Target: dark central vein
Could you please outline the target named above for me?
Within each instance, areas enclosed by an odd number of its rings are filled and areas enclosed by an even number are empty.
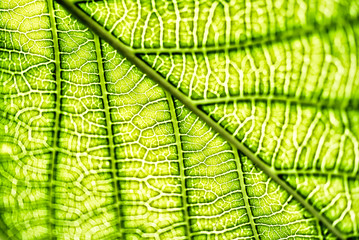
[[[54,53],[55,67],[56,91],[56,98],[54,130],[52,146],[52,150],[50,172],[49,177],[50,181],[49,188],[49,230],[50,238],[48,239],[53,239],[54,218],[51,217],[55,215],[53,206],[54,190],[55,174],[55,170],[57,154],[57,144],[59,140],[60,123],[61,105],[61,84],[60,61],[60,55],[56,24],[55,14],[54,7],[54,2],[50,0],[47,0],[47,3],[49,11],[50,21],[53,40]]]

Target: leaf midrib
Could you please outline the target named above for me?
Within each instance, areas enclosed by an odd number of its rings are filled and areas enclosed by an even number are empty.
[[[53,239],[54,221],[53,216],[55,216],[53,204],[54,193],[55,171],[55,167],[57,155],[57,145],[59,137],[60,125],[61,103],[61,86],[60,59],[60,55],[59,42],[57,33],[56,20],[54,6],[54,2],[51,0],[47,0],[47,5],[49,9],[49,13],[50,23],[53,40],[54,55],[55,65],[56,89],[56,93],[55,98],[56,96],[55,114],[54,119],[55,119],[53,132],[54,130],[53,140],[51,160],[51,170],[49,176],[50,181],[49,188],[49,231],[50,239]]]

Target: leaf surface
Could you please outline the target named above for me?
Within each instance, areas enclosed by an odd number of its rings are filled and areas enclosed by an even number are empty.
[[[282,2],[247,2],[245,6],[241,2],[199,1],[180,2],[142,1],[136,2],[106,1],[88,2],[77,5],[120,41],[130,47],[129,51],[148,64],[166,81],[170,82],[174,88],[169,88],[171,93],[179,90],[185,96],[179,95],[192,110],[198,108],[218,123],[248,149],[251,159],[259,159],[267,164],[260,166],[271,176],[276,174],[282,180],[298,193],[304,202],[313,205],[315,211],[330,221],[332,226],[344,234],[357,235],[358,215],[357,203],[359,155],[358,134],[358,109],[359,83],[357,79],[358,4],[354,1],[309,1],[303,5],[296,1]],[[132,36],[124,30],[127,26]]]
[[[330,239],[331,235],[325,227],[270,176],[254,166],[252,162],[204,121],[159,86],[110,46],[93,34],[57,4],[42,0],[16,3],[1,1],[1,66],[0,177],[1,181],[0,206],[1,227],[11,239],[88,239],[281,239],[285,238],[312,239]],[[127,19],[128,30],[121,25],[121,10],[126,5],[117,1],[89,3],[86,7],[102,16],[104,26],[122,26],[112,33],[138,51],[138,55],[191,100],[192,104],[209,116],[267,164],[268,168],[304,197],[338,229],[349,236],[357,234],[357,213],[355,202],[358,197],[357,167],[358,163],[357,126],[357,96],[355,37],[355,25],[350,22],[327,37],[307,35],[301,40],[282,40],[289,49],[298,50],[284,68],[279,64],[288,57],[269,53],[269,58],[278,57],[277,64],[268,67],[266,48],[272,48],[275,53],[284,52],[282,45],[266,41],[258,46],[256,38],[265,38],[277,30],[251,25],[244,39],[237,29],[224,37],[219,30],[223,26],[222,5],[217,3],[219,9],[205,3],[199,11],[189,3],[183,4],[190,22],[196,12],[201,13],[204,24],[212,14],[219,27],[216,31],[185,37],[171,37],[174,25],[159,27],[170,34],[157,35],[158,16],[171,6],[157,2],[141,7],[144,12],[154,6],[160,9],[158,13],[149,14],[134,27]],[[356,17],[354,2],[342,7],[347,12],[340,16],[330,3],[323,17],[316,15],[317,19],[300,20],[300,14],[294,11],[298,19],[278,28],[280,33],[304,26],[328,21],[345,16]],[[228,65],[239,65],[236,70],[247,76],[249,70],[242,69],[242,59],[253,55],[252,64],[259,66],[250,84],[243,86],[227,83],[240,81],[239,73],[231,73]],[[319,68],[327,69],[324,73],[313,73],[313,79],[322,78],[316,82],[306,76],[300,78],[308,81],[293,80],[297,66],[313,65],[319,56],[328,61],[326,68],[324,63],[318,63]],[[352,45],[329,53],[318,47],[309,48],[310,54],[296,46],[312,40],[309,46],[329,46],[332,50],[334,43],[355,41]],[[296,89],[302,83],[298,96],[282,87],[277,69],[282,69],[287,80],[288,89]],[[137,42],[136,33],[137,28],[144,38]],[[318,84],[329,93],[322,94]],[[136,29],[130,38],[128,29]],[[181,6],[172,3],[174,11]],[[164,22],[173,22],[170,15]],[[245,42],[247,47],[235,48]],[[113,15],[107,13],[113,10],[118,11]],[[287,73],[287,69],[293,69],[294,73]]]

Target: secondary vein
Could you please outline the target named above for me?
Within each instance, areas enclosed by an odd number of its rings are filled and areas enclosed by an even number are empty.
[[[175,108],[173,99],[171,95],[167,92],[166,93],[170,110],[171,118],[175,136],[179,165],[181,183],[182,203],[184,211],[184,219],[186,226],[186,233],[187,239],[190,239],[190,228],[188,210],[187,200],[186,187],[185,176],[184,167],[185,169],[184,163],[182,147],[180,136],[180,133],[176,116]]]
[[[246,191],[245,181],[243,176],[242,165],[240,161],[240,156],[239,158],[238,150],[233,146],[232,146],[236,164],[239,177],[239,180],[242,192],[241,190],[241,192],[243,196],[244,201],[246,210],[248,217],[253,233],[253,235],[256,240],[260,240],[259,235],[256,228],[253,215],[251,210],[250,207],[249,198]]]
[[[50,178],[49,176],[50,181],[49,188],[49,216],[50,220],[49,222],[49,226],[50,240],[53,236],[54,220],[56,220],[51,217],[54,216],[53,210],[54,211],[52,202],[53,198],[55,177],[55,169],[57,154],[57,145],[59,136],[60,124],[61,100],[61,88],[60,55],[59,45],[57,33],[55,14],[54,7],[54,2],[50,0],[47,0],[48,9],[49,9],[50,22],[53,40],[54,56],[55,64],[56,96],[55,94],[56,99],[55,112],[54,132],[52,146],[51,165]]]
[[[114,143],[113,134],[111,122],[110,108],[108,98],[108,91],[107,93],[105,78],[102,57],[100,40],[97,35],[94,35],[95,46],[96,50],[96,54],[99,71],[99,75],[102,95],[103,96],[102,100],[103,100],[105,116],[106,120],[106,126],[109,144],[109,150],[111,161],[111,169],[114,180],[114,187],[116,203],[120,203],[118,181],[116,166],[115,146]],[[120,237],[122,236],[121,229],[121,215],[120,204],[117,204],[118,224],[120,232]]]

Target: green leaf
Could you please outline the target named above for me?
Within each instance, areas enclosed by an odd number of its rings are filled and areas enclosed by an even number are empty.
[[[63,2],[78,17],[114,47],[101,40],[54,2],[38,0],[20,2],[0,1],[0,50],[1,54],[0,91],[0,226],[10,239],[281,239],[335,239],[328,229],[339,237],[358,236],[359,209],[357,205],[359,184],[358,108],[357,49],[358,28],[355,23],[359,8],[355,1],[295,2],[249,3],[227,2],[138,2],[103,1],[80,3],[80,7],[97,21],[99,25],[70,2]]]

